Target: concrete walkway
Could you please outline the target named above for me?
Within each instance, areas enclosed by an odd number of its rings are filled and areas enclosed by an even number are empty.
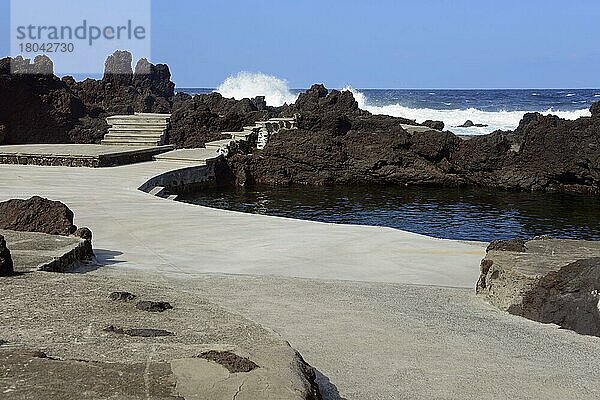
[[[599,339],[585,337],[499,312],[473,295],[480,260],[484,254],[484,244],[440,240],[387,228],[336,225],[216,210],[157,198],[135,189],[154,174],[177,167],[177,163],[156,162],[101,169],[0,165],[0,200],[38,195],[65,202],[75,213],[77,226],[89,226],[94,232],[94,245],[99,259],[107,265],[92,274],[141,278],[214,301],[280,333],[318,369],[327,399],[559,399],[598,398],[600,385]]]
[[[190,274],[210,272],[289,276],[322,279],[339,279],[380,282],[398,282],[472,288],[477,279],[479,262],[483,255],[483,245],[436,239],[388,228],[338,225],[245,214],[185,204],[154,197],[136,189],[152,176],[179,167],[177,163],[150,162],[126,166],[99,169],[0,165],[0,200],[38,195],[65,202],[76,214],[76,226],[90,226],[94,233],[94,245],[101,257],[109,258],[122,266],[151,272],[158,267],[170,266],[177,271]]]

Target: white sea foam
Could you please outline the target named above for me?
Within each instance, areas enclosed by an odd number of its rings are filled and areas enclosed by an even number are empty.
[[[280,106],[286,103],[290,104],[295,102],[298,97],[291,92],[286,81],[277,77],[261,73],[239,72],[238,74],[228,77],[215,91],[228,98],[232,97],[239,100],[243,98],[253,98],[257,96],[265,96],[266,103],[271,106]]]
[[[471,135],[486,134],[498,130],[514,130],[518,125],[524,114],[531,111],[503,111],[493,112],[480,110],[475,108],[442,110],[438,109],[422,108],[415,108],[407,107],[397,104],[381,106],[371,106],[363,93],[348,86],[342,90],[348,90],[352,92],[360,107],[374,114],[379,114],[412,119],[421,124],[424,120],[439,120],[444,122],[447,129],[455,133]],[[583,116],[588,116],[591,114],[587,108],[573,111],[556,111],[552,109],[547,110],[542,114],[552,114],[567,119],[576,119]],[[457,128],[458,125],[462,125],[466,120],[470,120],[478,124],[487,124],[487,127]]]

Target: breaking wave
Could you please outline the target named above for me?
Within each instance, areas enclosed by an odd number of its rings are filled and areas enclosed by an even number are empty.
[[[437,120],[442,121],[446,124],[446,129],[458,134],[462,134],[473,135],[490,133],[496,130],[514,130],[518,125],[524,114],[531,111],[527,110],[521,111],[484,111],[476,108],[460,109],[448,109],[448,110],[425,108],[415,108],[403,106],[399,104],[395,104],[379,106],[370,105],[365,94],[349,86],[342,90],[347,90],[352,92],[361,109],[364,109],[374,114],[379,114],[405,118],[415,120],[418,124],[426,120]],[[553,114],[565,119],[576,119],[583,116],[591,116],[590,112],[588,108],[571,111],[564,111],[549,109],[541,112],[544,114]],[[470,120],[477,124],[487,124],[487,127],[458,128],[457,126],[464,124],[465,120]]]
[[[290,91],[287,81],[274,76],[258,73],[247,72],[243,71],[235,75],[228,77],[215,91],[228,98],[232,97],[238,100],[245,98],[253,98],[257,96],[265,96],[266,103],[270,106],[280,106],[286,103],[290,104],[296,101],[297,96]]]

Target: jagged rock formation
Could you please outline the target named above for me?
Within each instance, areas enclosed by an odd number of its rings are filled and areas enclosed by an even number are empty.
[[[60,79],[53,75],[53,68],[51,60],[44,56],[37,56],[33,63],[18,57],[14,59],[6,58],[0,60],[0,126],[4,127],[4,143],[9,144],[42,143],[99,143],[108,130],[104,117],[116,114],[130,114],[134,112],[152,112],[167,113],[171,111],[174,94],[174,84],[170,80],[169,68],[165,65],[153,65],[144,59],[139,61],[134,74],[131,67],[131,54],[127,52],[116,52],[107,59],[104,77],[100,80],[89,79],[77,83],[71,76]]]
[[[582,334],[600,336],[600,243],[570,240],[541,239],[524,242],[518,241],[507,241],[488,248],[487,254],[481,264],[481,275],[477,284],[477,293],[499,308],[510,313],[544,323],[553,323]]]
[[[0,229],[27,232],[38,232],[56,235],[69,235],[74,233],[78,229],[73,223],[73,212],[63,203],[57,201],[53,201],[37,196],[26,200],[14,199],[0,203]]]
[[[367,183],[388,184],[449,186],[466,185],[496,187],[506,189],[600,193],[600,106],[592,106],[592,116],[570,121],[553,116],[527,114],[515,132],[497,132],[464,140],[449,132],[432,131],[409,133],[402,128],[401,124],[415,124],[405,119],[375,115],[359,109],[350,92],[328,91],[321,85],[316,85],[300,96],[295,104],[283,108],[281,115],[298,115],[298,131],[274,134],[265,150],[251,155],[237,155],[229,159],[227,165],[222,166],[219,177],[240,184],[260,183],[281,185],[294,184],[363,184]]]
[[[264,98],[237,100],[224,98],[216,93],[193,96],[175,93],[167,65],[153,65],[143,58],[132,70],[130,53],[117,52],[108,58],[103,79],[78,82],[69,77],[59,79],[51,74],[52,62],[45,56],[36,57],[33,63],[19,58],[0,60],[0,141],[8,144],[31,143],[99,143],[107,132],[106,116],[139,112],[171,113],[171,129],[167,141],[178,147],[199,147],[210,141],[219,140],[223,131],[238,131],[260,119],[297,116],[299,130],[274,134],[265,150],[251,155],[237,155],[221,166],[219,174],[227,183],[312,184],[387,184],[453,186],[461,185],[484,186],[519,190],[600,192],[600,102],[591,107],[592,116],[571,121],[535,113],[526,114],[514,132],[500,131],[464,140],[449,132],[426,131],[408,132],[400,125],[416,125],[412,120],[371,114],[360,109],[351,92],[329,91],[322,85],[315,85],[300,95],[296,103],[277,108],[266,106]],[[444,129],[440,121],[426,121],[431,129]],[[14,69],[23,73],[11,74],[11,62]]]
[[[244,126],[253,125],[255,121],[267,119],[276,115],[276,109],[266,106],[263,96],[252,99],[237,100],[224,98],[218,93],[205,94],[197,95],[193,97],[179,92],[175,99],[171,120],[171,129],[169,133],[169,143],[181,147],[202,147],[207,142],[223,139],[221,132],[241,131]]]

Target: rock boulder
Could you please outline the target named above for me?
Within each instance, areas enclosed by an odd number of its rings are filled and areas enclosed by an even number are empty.
[[[426,120],[421,124],[423,125],[433,129],[441,131],[444,129],[445,125],[443,121]]]
[[[481,264],[481,275],[477,284],[477,293],[499,308],[510,313],[544,323],[552,323],[581,334],[600,336],[600,243],[573,240],[543,239],[518,243],[512,242],[511,246],[497,246],[490,248]]]
[[[56,235],[69,235],[75,232],[77,228],[73,223],[73,212],[63,203],[57,201],[53,201],[37,196],[26,200],[14,199],[0,203],[0,229],[28,232],[39,232]]]

